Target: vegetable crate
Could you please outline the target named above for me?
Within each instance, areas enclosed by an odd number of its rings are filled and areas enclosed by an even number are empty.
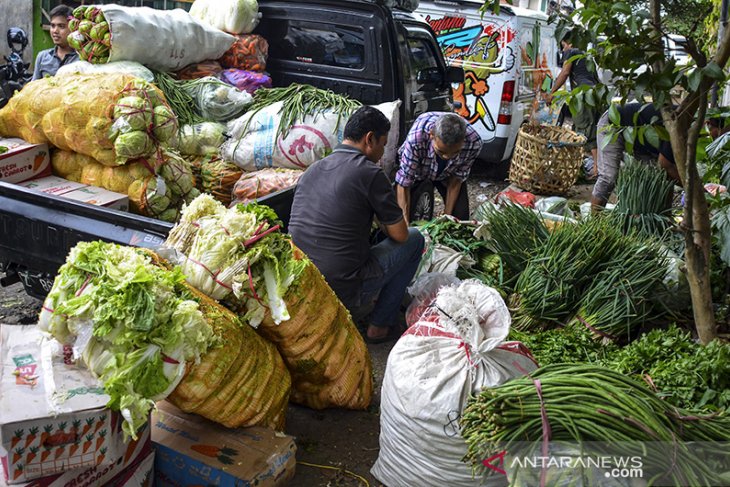
[[[34,326],[17,326],[1,325],[0,331],[0,460],[4,476],[8,484],[12,485],[77,469],[102,468],[132,461],[149,440],[149,426],[139,432],[137,441],[125,441],[121,430],[122,416],[105,407],[109,398],[88,371],[66,362],[66,358],[57,342],[41,338],[41,332]]]
[[[524,190],[539,194],[557,195],[565,193],[578,179],[583,159],[583,146],[586,141],[585,137],[562,127],[543,125],[528,125],[523,126],[519,131],[510,167],[509,180]]]

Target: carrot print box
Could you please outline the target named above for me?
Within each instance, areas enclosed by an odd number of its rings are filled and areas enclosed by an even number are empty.
[[[113,463],[124,453],[126,448],[121,431],[120,415],[104,407],[109,399],[96,379],[85,369],[72,364],[67,350],[57,342],[47,338],[34,326],[0,325],[0,459],[7,484],[16,484],[70,470]]]

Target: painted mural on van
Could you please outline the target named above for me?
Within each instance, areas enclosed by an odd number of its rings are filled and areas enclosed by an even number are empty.
[[[466,118],[479,133],[484,142],[488,143],[497,136],[497,124],[511,125],[511,113],[499,113],[503,102],[507,102],[510,109],[514,96],[523,97],[529,96],[536,103],[539,98],[536,94],[551,90],[553,75],[548,62],[553,50],[549,39],[542,39],[539,23],[535,23],[520,32],[515,32],[514,25],[499,17],[476,19],[446,14],[441,17],[431,14],[424,17],[435,32],[447,64],[464,68],[464,83],[453,90],[453,99],[462,105],[455,111]],[[507,72],[509,76],[497,76]],[[505,84],[511,80],[512,85]]]

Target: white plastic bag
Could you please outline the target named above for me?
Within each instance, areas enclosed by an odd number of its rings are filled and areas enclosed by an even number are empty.
[[[111,62],[104,64],[94,64],[80,60],[60,67],[55,76],[63,76],[69,74],[85,74],[108,73],[118,73],[129,74],[149,82],[154,82],[154,75],[150,70],[138,62],[130,61],[121,61]]]
[[[413,298],[405,312],[405,318],[408,326],[415,324],[426,310],[432,303],[436,297],[440,289],[446,286],[459,283],[461,281],[455,275],[451,274],[435,272],[429,272],[418,277],[407,289],[408,294]]]
[[[146,7],[127,7],[111,4],[99,6],[109,24],[112,36],[109,62],[120,61],[135,61],[155,70],[166,71],[176,71],[187,65],[211,59],[218,59],[229,49],[235,40],[234,36],[202,24],[182,9],[166,10],[158,10]]]
[[[199,79],[193,84],[187,84],[184,89],[194,100],[198,111],[203,118],[209,121],[224,123],[242,115],[253,101],[252,95],[247,92],[238,89],[216,78],[210,76]]]
[[[344,127],[348,119],[331,112],[327,112],[313,116],[307,115],[301,120],[296,121],[285,137],[277,136],[281,118],[282,102],[277,102],[254,113],[247,113],[228,124],[228,132],[232,138],[221,146],[221,153],[224,158],[232,161],[245,171],[250,172],[271,167],[295,169],[303,169],[324,157],[342,141]],[[400,100],[375,106],[391,120],[391,126],[385,151],[381,164],[385,166],[388,157],[395,158],[398,138],[398,119]]]
[[[534,361],[520,349],[502,344],[508,334],[511,320],[507,307],[497,291],[475,280],[467,280],[459,284],[442,288],[436,299],[438,319],[431,321],[422,320],[410,327],[397,343],[389,355],[382,388],[380,450],[378,460],[370,471],[378,480],[391,487],[506,485],[506,477],[498,475],[473,479],[471,467],[462,461],[468,448],[459,431],[458,422],[469,397],[488,387],[493,387],[536,369]]]
[[[256,0],[195,0],[190,10],[190,14],[195,18],[202,22],[215,28],[233,34],[250,34],[258,24],[261,16],[258,10],[258,4]]]

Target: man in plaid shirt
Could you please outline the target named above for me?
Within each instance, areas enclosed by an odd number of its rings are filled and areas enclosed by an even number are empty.
[[[419,116],[414,123],[404,143],[399,150],[400,165],[395,177],[398,203],[402,209],[407,222],[409,221],[411,202],[411,190],[424,181],[431,181],[444,200],[444,213],[466,221],[469,217],[469,202],[465,183],[481,148],[482,141],[477,132],[458,114],[446,112],[428,112]]]

